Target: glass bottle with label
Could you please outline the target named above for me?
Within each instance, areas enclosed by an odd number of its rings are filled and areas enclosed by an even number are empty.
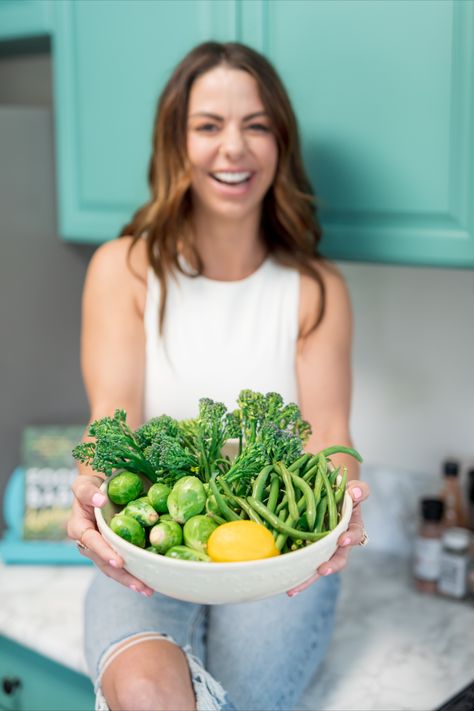
[[[416,589],[421,592],[436,594],[440,570],[441,538],[443,529],[442,522],[444,511],[444,502],[438,498],[423,498],[420,502],[421,519],[415,543],[413,571]]]
[[[469,561],[469,551],[471,539],[471,534],[469,530],[462,528],[449,528],[444,531],[442,537],[442,547],[440,563],[440,572],[438,584],[438,591],[442,594],[449,597],[460,599],[464,598],[467,593],[467,576]]]
[[[443,487],[439,496],[444,502],[444,511],[443,524],[446,528],[455,527],[466,527],[466,518],[462,491],[459,482],[459,463],[455,460],[446,460],[443,465]]]

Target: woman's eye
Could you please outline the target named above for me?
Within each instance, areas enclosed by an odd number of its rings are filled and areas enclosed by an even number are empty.
[[[248,126],[250,128],[265,132],[269,132],[270,130],[268,126],[261,124],[252,124]]]
[[[214,124],[203,124],[205,125],[198,126],[197,129],[199,131],[209,132],[218,127]]]

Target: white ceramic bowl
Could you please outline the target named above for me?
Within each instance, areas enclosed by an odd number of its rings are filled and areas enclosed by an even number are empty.
[[[321,540],[296,551],[265,559],[252,561],[229,563],[201,562],[176,560],[147,551],[129,543],[114,533],[107,523],[120,508],[109,501],[101,508],[95,508],[95,514],[99,530],[110,545],[124,560],[126,570],[156,591],[176,599],[202,604],[219,604],[238,603],[262,599],[284,592],[302,583],[313,575],[318,566],[329,559],[336,550],[338,537],[347,529],[352,510],[352,498],[346,493],[343,504],[341,520],[335,529]],[[107,480],[100,489],[106,494]]]

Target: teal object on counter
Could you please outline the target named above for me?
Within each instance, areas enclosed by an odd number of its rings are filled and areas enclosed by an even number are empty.
[[[17,468],[11,476],[4,493],[3,510],[7,528],[0,542],[0,560],[5,563],[10,564],[80,565],[92,565],[91,561],[80,554],[72,541],[57,542],[53,541],[22,540],[22,526],[24,506],[24,472],[23,468]]]
[[[95,697],[91,681],[87,677],[48,659],[0,635],[0,709],[28,711],[92,711],[95,707]]]

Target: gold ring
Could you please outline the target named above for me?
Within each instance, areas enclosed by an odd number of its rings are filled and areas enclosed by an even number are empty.
[[[367,533],[365,529],[363,529],[363,532],[361,540],[358,545],[362,546],[366,546],[368,544],[369,538]]]
[[[78,548],[81,552],[89,550],[80,540],[76,540],[76,544]]]

